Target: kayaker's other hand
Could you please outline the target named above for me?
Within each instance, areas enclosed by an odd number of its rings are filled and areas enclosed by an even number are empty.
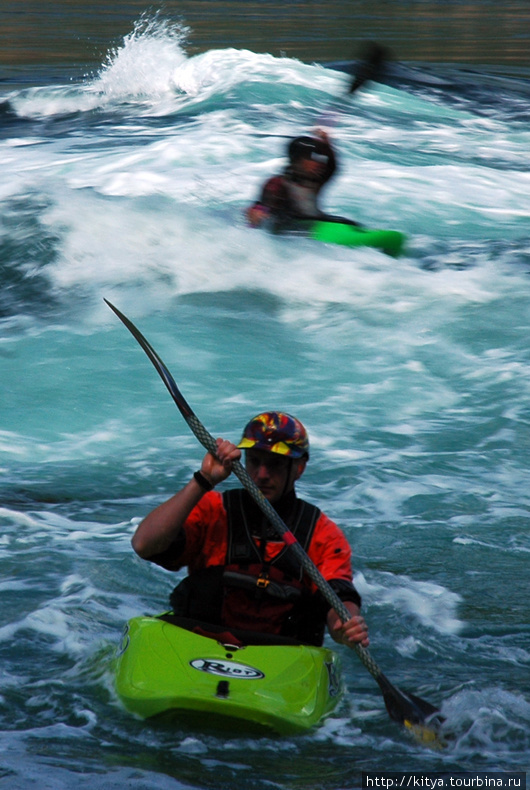
[[[329,145],[331,145],[330,138],[328,134],[324,129],[318,127],[313,130],[313,134],[318,138]]]
[[[265,223],[268,219],[270,215],[270,212],[268,208],[262,205],[255,205],[246,210],[246,217],[248,224],[252,227],[259,227]]]
[[[361,644],[365,649],[369,644],[368,628],[364,618],[360,615],[355,615],[349,620],[343,623],[334,611],[328,615],[328,628],[331,636],[337,642],[351,647],[355,644]]]

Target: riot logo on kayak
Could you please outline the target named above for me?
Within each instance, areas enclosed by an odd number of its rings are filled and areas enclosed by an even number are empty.
[[[194,669],[218,676],[251,680],[264,678],[265,676],[261,671],[249,666],[234,662],[222,660],[202,659],[195,659],[189,663]]]

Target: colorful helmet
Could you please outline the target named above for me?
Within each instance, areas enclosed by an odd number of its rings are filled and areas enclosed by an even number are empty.
[[[245,449],[250,449],[254,448],[268,451],[296,459],[303,458],[309,458],[309,442],[306,430],[300,421],[287,413],[271,411],[262,413],[253,418],[246,426],[238,448]]]
[[[315,161],[322,165],[322,174],[320,179],[323,183],[331,178],[336,169],[336,160],[333,150],[329,144],[322,139],[306,136],[302,136],[292,140],[289,145],[288,150],[288,156],[291,164],[297,161],[305,159]]]

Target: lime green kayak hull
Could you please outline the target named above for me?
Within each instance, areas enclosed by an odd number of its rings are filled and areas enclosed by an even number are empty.
[[[386,230],[370,229],[338,222],[315,221],[310,224],[309,231],[310,237],[319,241],[353,247],[372,247],[381,250],[390,256],[397,257],[403,252],[406,236],[401,232],[393,230]]]
[[[116,664],[115,685],[118,696],[127,710],[145,719],[160,717],[171,720],[190,719],[204,722],[205,726],[221,721],[224,728],[245,729],[256,727],[281,734],[292,734],[307,731],[316,726],[336,707],[343,690],[337,654],[327,648],[302,645],[249,645],[242,647],[224,645],[215,640],[154,617],[135,617],[127,624]]]

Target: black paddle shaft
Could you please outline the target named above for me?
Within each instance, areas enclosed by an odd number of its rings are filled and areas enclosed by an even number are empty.
[[[233,472],[256,502],[277,532],[295,555],[308,576],[314,583],[332,609],[334,609],[343,622],[349,621],[351,615],[341,600],[325,579],[278,514],[256,485],[240,462],[235,460],[232,465]],[[353,644],[352,647],[365,667],[375,679],[382,690],[386,706],[390,716],[401,723],[423,724],[427,716],[437,712],[437,708],[414,696],[401,691],[393,686],[380,669],[368,651],[359,644]],[[179,410],[193,433],[205,449],[214,456],[217,450],[216,441],[199,420],[183,396],[168,369],[157,353],[133,323],[111,303],[104,300],[130,331],[152,362],[165,384]]]

